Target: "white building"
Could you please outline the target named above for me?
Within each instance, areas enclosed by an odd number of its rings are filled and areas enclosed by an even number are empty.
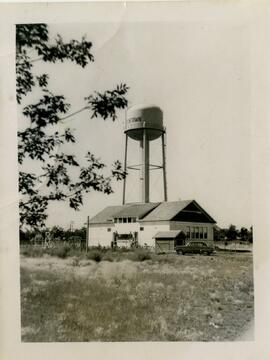
[[[174,248],[175,242],[180,243],[200,239],[208,243],[213,241],[213,229],[216,222],[195,200],[155,203],[136,203],[119,206],[109,206],[93,217],[90,221],[88,244],[90,246],[100,246],[109,247],[113,244],[119,246],[130,246],[135,245],[144,246],[148,246],[152,248],[161,248],[165,251]],[[181,233],[186,235],[181,237],[177,236]]]

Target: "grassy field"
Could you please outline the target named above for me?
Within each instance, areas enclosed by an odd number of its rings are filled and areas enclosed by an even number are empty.
[[[79,255],[65,258],[61,258],[47,255],[31,257],[25,251],[21,258],[21,305],[22,341],[27,342],[112,341],[231,341],[238,340],[248,328],[254,314],[253,303],[253,286],[252,253],[218,253],[212,256],[178,256],[174,254],[141,256],[133,253],[109,254],[100,258],[88,255],[88,258]]]

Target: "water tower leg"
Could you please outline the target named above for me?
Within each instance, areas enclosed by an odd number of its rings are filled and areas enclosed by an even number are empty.
[[[165,137],[163,133],[162,136],[162,154],[163,166],[162,164],[163,170],[163,176],[164,192],[164,201],[167,201],[167,187],[166,170],[166,161],[165,146]]]
[[[142,180],[142,202],[144,203],[148,203],[149,201],[149,143],[148,139],[147,132],[145,129],[143,132],[143,140],[141,141],[142,155],[142,172],[141,176]]]
[[[125,146],[124,163],[124,171],[126,174],[127,168],[127,153],[128,139],[128,135],[126,134]],[[126,190],[126,178],[125,176],[123,183],[123,197],[122,202],[123,206],[125,204]]]

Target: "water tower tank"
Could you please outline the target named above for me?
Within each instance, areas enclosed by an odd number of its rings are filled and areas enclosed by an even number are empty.
[[[127,114],[125,128],[125,133],[131,138],[142,142],[144,131],[147,135],[148,142],[154,140],[160,137],[164,133],[163,120],[163,112],[159,107],[155,106],[136,105],[132,107],[127,110]]]
[[[137,105],[128,109],[126,116],[125,130],[124,131],[126,135],[124,169],[127,173],[127,169],[134,170],[140,170],[141,192],[141,203],[148,203],[150,198],[150,169],[163,169],[164,189],[164,200],[167,201],[166,175],[165,168],[165,142],[164,137],[165,133],[165,129],[163,125],[163,112],[158,106],[152,105],[144,106],[146,105]],[[141,163],[127,166],[127,159],[128,139],[130,138],[139,142],[141,157]],[[162,165],[150,164],[150,142],[161,137],[162,147],[162,158],[163,162]],[[123,204],[125,204],[126,179],[125,177],[123,187]]]

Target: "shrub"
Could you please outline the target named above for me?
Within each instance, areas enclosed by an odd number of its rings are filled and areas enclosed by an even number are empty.
[[[113,257],[109,254],[106,254],[103,259],[103,260],[107,261],[112,262],[114,261]]]
[[[100,262],[102,260],[103,256],[102,252],[99,250],[95,250],[88,252],[86,256],[88,258],[86,259],[97,261],[95,262]]]
[[[126,253],[132,251],[130,248],[126,247],[121,247],[117,249],[120,253]]]
[[[80,261],[78,257],[75,257],[72,262],[72,266],[76,267],[79,266],[80,266]]]
[[[45,251],[41,246],[29,246],[21,248],[21,254],[28,257],[42,257],[44,255]]]
[[[136,251],[135,250],[134,254],[132,254],[131,260],[136,261],[141,261],[150,260],[152,257],[151,253],[149,251],[142,249],[140,249]]]
[[[51,248],[53,249],[48,249],[48,251],[47,253],[52,256],[56,256],[63,259],[67,257],[68,256],[70,251],[70,247],[68,246],[60,246],[62,247]]]

